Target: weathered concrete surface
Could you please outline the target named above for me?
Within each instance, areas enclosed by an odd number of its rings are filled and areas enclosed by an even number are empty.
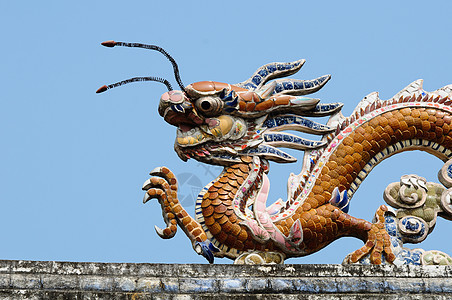
[[[0,299],[17,299],[205,299],[233,297],[239,299],[282,299],[284,294],[284,299],[401,299],[452,299],[452,267],[440,266],[417,267],[411,266],[395,267],[389,266],[293,265],[254,266],[232,265],[187,265],[115,263],[92,263],[21,261],[0,261]]]

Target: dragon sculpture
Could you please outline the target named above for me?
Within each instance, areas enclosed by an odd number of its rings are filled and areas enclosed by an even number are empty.
[[[161,96],[158,111],[167,123],[178,128],[174,149],[182,160],[194,159],[203,163],[224,166],[222,173],[201,190],[196,202],[196,218],[191,217],[178,201],[176,177],[167,167],[158,167],[150,173],[152,177],[144,183],[144,203],[156,197],[161,205],[166,228],[156,228],[158,235],[166,239],[174,237],[178,225],[191,241],[195,251],[204,256],[212,263],[215,257],[227,257],[239,263],[281,263],[288,258],[308,255],[321,249],[340,237],[350,236],[361,239],[366,245],[347,256],[346,263],[367,262],[372,264],[391,263],[397,260],[396,243],[387,224],[405,217],[384,205],[377,208],[374,223],[348,215],[349,200],[370,171],[381,161],[397,153],[409,150],[424,150],[447,162],[452,156],[452,86],[447,86],[432,92],[422,90],[422,81],[416,81],[387,101],[380,100],[376,92],[364,98],[348,118],[340,113],[342,103],[321,104],[318,99],[305,97],[321,89],[330,79],[329,74],[313,80],[283,79],[301,70],[305,60],[288,63],[270,63],[259,68],[248,80],[235,84],[208,81],[196,82],[185,87],[180,78],[177,63],[164,49],[153,45],[108,41],[101,44],[108,47],[120,46],[144,48],[159,51],[171,61],[180,90],[173,90],[168,80],[155,77],[137,77],[99,88],[99,92],[133,81],[157,81],[165,84],[169,90]],[[281,147],[305,151],[301,174],[291,174],[288,180],[287,198],[267,206],[269,162],[286,163],[296,162],[295,158],[279,149]],[[450,195],[446,200],[439,201],[435,213],[451,217]],[[321,136],[321,140],[309,140],[283,131],[290,130]],[[327,124],[318,123],[306,118],[330,116]],[[415,195],[420,189],[409,184],[422,179],[404,179]]]

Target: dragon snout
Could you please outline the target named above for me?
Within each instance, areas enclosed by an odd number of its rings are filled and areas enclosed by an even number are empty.
[[[190,128],[198,126],[203,123],[203,118],[199,117],[190,101],[182,91],[174,90],[176,91],[170,91],[165,93],[161,96],[158,109],[159,113],[164,119],[168,123],[174,126],[178,127],[184,131],[188,131],[184,128]]]
[[[167,101],[174,104],[178,104],[183,102],[184,100],[184,98],[186,98],[183,92],[178,90],[172,90],[174,91],[165,92],[161,97],[160,101]]]
[[[192,108],[192,104],[182,91],[176,90],[166,92],[161,96],[158,109],[159,113],[164,118],[168,112],[171,111],[184,113],[188,109]]]

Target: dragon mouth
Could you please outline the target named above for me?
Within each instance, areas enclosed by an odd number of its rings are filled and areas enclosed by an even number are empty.
[[[247,126],[242,119],[224,115],[222,115],[215,118],[206,118],[203,124],[199,125],[193,125],[187,122],[179,122],[176,137],[176,143],[183,148],[191,147],[207,143],[207,142],[212,141],[216,143],[223,143],[228,140],[231,143],[239,143],[240,139],[247,134]]]
[[[213,164],[226,165],[240,161],[240,150],[244,149],[248,146],[244,145],[232,144],[227,142],[219,143],[212,141],[207,141],[194,146],[189,146],[183,147],[175,143],[175,149],[179,157],[184,161],[186,161],[191,158],[200,161],[207,163]]]
[[[249,145],[240,143],[240,139],[246,134],[245,128],[247,128],[242,122],[228,116],[221,116],[214,119],[206,118],[201,126],[192,122],[177,122],[176,138],[175,145],[176,153],[184,162],[191,158],[205,163],[222,165],[226,165],[240,161],[240,152]]]
[[[186,147],[190,147],[198,145],[204,143],[210,139],[212,138],[206,132],[202,130],[198,127],[194,127],[187,124],[181,124],[178,128],[176,134],[176,140],[177,144],[184,148]]]
[[[178,125],[178,129],[183,133],[187,132],[194,128],[196,126],[190,125],[192,124],[183,123]]]
[[[294,135],[282,133],[271,129],[284,129],[284,125],[290,125],[289,129],[296,128],[297,123],[305,120],[299,120],[294,116],[278,116],[278,125],[274,118],[267,119],[262,118],[259,122],[247,122],[233,123],[234,118],[228,117],[220,117],[219,126],[209,126],[206,124],[199,126],[191,126],[185,123],[180,124],[177,130],[177,135],[175,145],[175,149],[179,157],[184,161],[192,158],[204,163],[222,165],[227,165],[241,161],[241,156],[257,156],[262,158],[280,163],[288,163],[295,162],[296,158],[277,148],[281,147],[297,149],[305,149],[321,147],[325,142],[323,141],[312,141],[300,138]],[[295,124],[285,124],[285,121],[290,122]],[[325,127],[326,132],[331,128]]]

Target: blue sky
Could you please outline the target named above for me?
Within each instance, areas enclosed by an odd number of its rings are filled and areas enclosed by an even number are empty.
[[[452,2],[448,1],[240,1],[217,2],[205,1],[76,1],[1,1],[0,6],[0,22],[3,44],[0,51],[0,166],[0,224],[2,240],[0,259],[11,259],[122,262],[206,263],[205,259],[195,254],[181,229],[172,240],[161,240],[154,231],[154,225],[163,226],[160,207],[156,202],[143,205],[141,187],[154,167],[165,165],[187,180],[181,187],[188,200],[193,192],[192,185],[208,183],[219,170],[218,166],[206,168],[194,161],[181,162],[173,150],[175,129],[164,122],[157,113],[158,99],[166,90],[164,85],[153,83],[134,83],[99,95],[94,93],[99,86],[136,76],[157,76],[166,78],[176,86],[170,64],[160,53],[137,49],[101,47],[100,42],[110,40],[156,44],[166,49],[178,62],[184,84],[204,80],[236,83],[245,80],[260,66],[270,62],[306,59],[306,64],[294,78],[309,79],[332,73],[331,81],[315,96],[326,102],[344,102],[343,115],[349,115],[360,100],[369,93],[379,90],[381,99],[389,98],[416,79],[423,78],[425,90],[433,90],[452,83],[451,66]],[[383,203],[382,194],[385,187],[405,174],[417,174],[435,182],[442,162],[428,154],[416,151],[397,155],[379,165],[364,182],[352,200],[350,215],[370,220],[378,206]],[[361,241],[345,237],[312,256],[288,260],[287,263],[340,263],[346,254],[362,246]],[[300,163],[281,165],[272,164],[270,172],[271,190],[269,202],[286,196],[286,180],[290,172],[300,172]],[[440,219],[434,232],[420,247],[442,250],[451,254],[450,223]],[[183,204],[194,216],[194,204],[187,200]],[[290,152],[302,161],[302,152]],[[217,263],[231,263],[226,259],[216,259]]]

